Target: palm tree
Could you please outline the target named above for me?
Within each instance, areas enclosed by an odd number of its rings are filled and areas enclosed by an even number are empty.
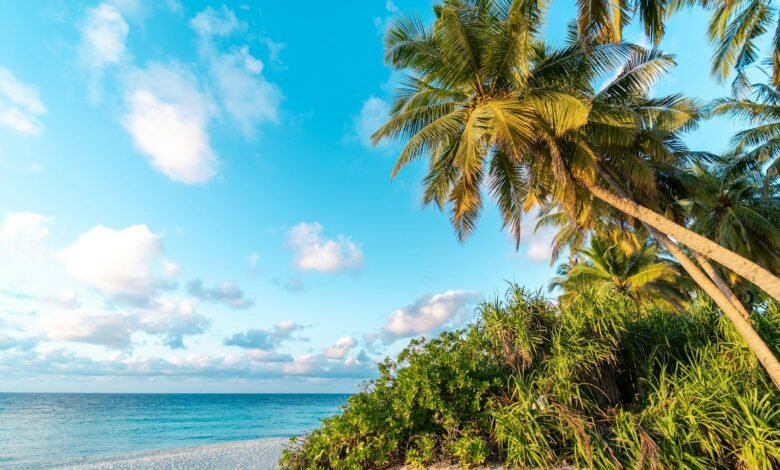
[[[752,158],[743,156],[723,159],[715,165],[707,166],[697,163],[690,169],[695,179],[693,197],[684,202],[690,214],[691,228],[735,252],[751,257],[766,268],[775,273],[780,273],[780,187],[777,180],[777,175],[766,175],[752,163]]]
[[[388,122],[375,133],[373,141],[397,137],[407,140],[392,174],[425,154],[430,158],[429,174],[425,177],[424,203],[450,208],[451,220],[460,239],[464,239],[473,231],[482,207],[482,187],[484,183],[495,198],[505,223],[519,244],[522,213],[549,198],[560,202],[570,214],[580,198],[593,196],[648,226],[648,230],[727,314],[780,388],[780,363],[716,285],[668,237],[721,264],[780,299],[780,281],[762,267],[642,205],[618,189],[602,167],[605,155],[591,145],[594,135],[583,133],[585,129],[601,128],[598,139],[619,142],[634,135],[639,122],[651,131],[672,127],[682,131],[697,118],[691,102],[679,97],[644,99],[636,110],[616,108],[607,99],[597,100],[592,82],[620,64],[624,65],[605,97],[644,88],[673,63],[671,58],[621,43],[597,45],[572,33],[565,48],[551,49],[539,39],[543,15],[542,6],[532,1],[448,0],[434,8],[436,22],[428,29],[419,18],[403,17],[395,21],[386,34],[386,60],[394,69],[411,71],[396,94]],[[634,143],[645,148],[667,143],[647,131]]]
[[[606,240],[593,238],[587,247],[576,250],[578,260],[573,265],[561,264],[558,268],[558,275],[550,282],[550,290],[557,288],[562,290],[561,301],[567,303],[581,293],[590,289],[603,290],[615,290],[637,301],[645,303],[658,304],[659,300],[678,311],[683,311],[683,306],[688,300],[683,287],[680,270],[669,261],[659,257],[657,246],[647,242],[636,249],[626,251],[625,248]]]
[[[665,20],[674,13],[684,8],[702,7],[711,14],[706,37],[715,47],[712,59],[712,75],[719,81],[725,81],[733,72],[735,77],[732,83],[733,95],[738,96],[751,87],[747,75],[747,69],[756,63],[761,57],[759,42],[766,32],[774,32],[771,50],[763,62],[771,68],[770,81],[775,88],[780,88],[780,17],[777,4],[771,0],[679,0],[667,1],[663,0],[641,1],[578,0],[577,22],[580,33],[601,42],[606,41],[616,42],[622,40],[622,30],[632,19],[637,18],[642,25],[645,35],[653,44],[658,45],[665,32]]]
[[[710,106],[711,115],[732,117],[751,127],[736,134],[732,140],[732,151],[738,154],[745,154],[745,158],[749,158],[758,163],[767,166],[766,171],[770,174],[780,173],[780,92],[764,84],[753,85],[753,99],[746,99],[724,98],[716,100]]]

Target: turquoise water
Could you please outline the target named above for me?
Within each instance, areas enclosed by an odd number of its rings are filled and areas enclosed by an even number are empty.
[[[131,452],[252,439],[299,435],[317,426],[321,419],[339,412],[339,407],[346,402],[348,395],[328,394],[0,394],[0,466],[27,467],[33,468],[88,456],[117,455]]]

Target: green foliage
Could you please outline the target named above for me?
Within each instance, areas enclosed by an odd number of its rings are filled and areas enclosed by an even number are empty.
[[[464,468],[496,460],[520,468],[543,468],[565,463],[585,468],[777,468],[780,464],[780,397],[729,323],[709,304],[699,299],[681,314],[656,305],[641,304],[619,292],[585,292],[564,307],[512,285],[504,299],[483,303],[477,310],[476,319],[463,330],[443,333],[432,340],[414,340],[395,360],[388,359],[379,367],[380,376],[369,383],[365,391],[351,397],[342,414],[324,420],[321,427],[298,441],[282,457],[284,469],[331,469],[385,468],[406,463],[418,467],[440,462],[461,464]],[[780,338],[777,304],[755,313],[756,328],[770,338]]]

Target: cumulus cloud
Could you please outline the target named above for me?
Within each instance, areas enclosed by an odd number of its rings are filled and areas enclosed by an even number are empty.
[[[272,329],[250,329],[245,332],[237,333],[223,340],[223,344],[230,346],[234,346],[246,349],[266,350],[267,351],[272,350],[280,345],[285,341],[291,338],[294,332],[301,330],[303,327],[292,320],[285,320],[275,324]]]
[[[371,136],[386,122],[389,117],[390,111],[390,105],[384,100],[373,95],[363,102],[360,112],[352,118],[351,130],[347,138],[349,140],[357,141],[367,147],[372,148]]]
[[[64,288],[59,290],[55,295],[48,296],[45,300],[63,309],[74,309],[80,307],[80,300],[77,292],[71,289]]]
[[[126,40],[129,30],[128,24],[118,7],[107,2],[87,10],[86,18],[81,31],[82,35],[81,53],[88,66],[94,69],[100,69],[108,65],[120,63],[126,52]]]
[[[545,227],[536,230],[536,224],[538,212],[535,210],[527,214],[521,228],[521,233],[525,234],[522,239],[522,243],[526,246],[525,256],[533,262],[550,262],[552,254],[555,230]]]
[[[360,269],[363,265],[364,256],[357,244],[353,242],[350,238],[340,234],[336,239],[327,239],[322,235],[323,227],[317,222],[312,223],[302,222],[289,230],[287,237],[288,246],[292,249],[295,255],[295,265],[302,271],[335,272]]]
[[[357,341],[351,336],[340,337],[333,345],[326,348],[323,353],[326,358],[335,359],[341,359],[345,357],[349,351],[357,345]]]
[[[250,349],[246,351],[247,356],[253,360],[258,362],[271,363],[291,362],[295,359],[289,354],[285,353],[281,353],[277,351],[257,349]]]
[[[204,316],[195,313],[192,304],[188,301],[163,300],[156,303],[152,308],[120,313],[104,313],[89,311],[66,312],[48,316],[40,321],[39,326],[48,339],[100,345],[115,349],[127,349],[131,347],[133,333],[140,332],[160,337],[163,343],[172,349],[184,349],[183,337],[187,335],[202,334],[210,323]]]
[[[224,281],[212,287],[204,287],[202,280],[196,279],[187,283],[187,292],[194,297],[208,301],[222,304],[235,309],[244,309],[249,308],[254,305],[254,301],[246,298],[244,293],[237,285],[230,281]]]
[[[180,272],[181,268],[178,264],[169,260],[162,260],[162,266],[163,270],[168,277],[176,277]]]
[[[39,118],[47,112],[40,98],[38,89],[19,80],[10,70],[0,67],[0,124],[22,134],[39,134],[45,127]]]
[[[248,47],[244,46],[232,52],[216,55],[212,57],[211,69],[219,96],[226,111],[239,126],[243,134],[249,138],[253,135],[257,126],[265,122],[278,122],[278,111],[282,98],[282,94],[280,88],[266,79],[262,74],[263,63],[249,53]]]
[[[2,335],[0,335],[0,351],[14,349],[22,351],[26,351],[35,347],[39,341],[37,337],[13,337]]]
[[[549,262],[551,258],[553,249],[553,235],[547,234],[535,234],[527,239],[528,248],[526,253],[528,258],[533,261],[544,262]]]
[[[163,247],[161,236],[150,231],[146,225],[135,225],[122,229],[116,230],[99,225],[80,235],[75,242],[60,252],[59,257],[70,276],[116,299],[141,302],[146,301],[163,285],[156,277],[151,267],[152,261],[162,255]]]
[[[40,245],[47,239],[50,234],[49,227],[54,219],[43,215],[28,211],[21,212],[5,212],[3,220],[0,226],[0,244],[6,250],[18,254],[31,255],[29,254],[39,255]]]
[[[147,156],[152,166],[172,180],[186,184],[194,184],[206,182],[216,174],[217,157],[211,147],[208,126],[209,120],[215,113],[214,107],[207,95],[200,87],[194,75],[178,65],[154,63],[127,76],[125,98],[127,111],[123,121],[126,129],[130,134],[137,149]]]
[[[199,13],[191,20],[190,24],[200,38],[200,55],[209,63],[210,75],[220,101],[226,112],[240,128],[245,137],[253,136],[258,125],[267,122],[276,122],[278,118],[278,111],[282,98],[282,93],[279,87],[267,80],[263,73],[264,65],[262,61],[251,54],[249,46],[234,47],[227,51],[220,51],[217,42],[217,38],[229,36],[245,28],[244,24],[238,21],[233,11],[224,6],[218,10],[209,7]]]
[[[202,37],[227,36],[231,34],[241,26],[233,11],[223,4],[220,9],[216,9],[209,7],[198,13],[190,22],[191,27]]]
[[[281,371],[284,375],[293,376],[332,378],[360,378],[369,377],[375,375],[375,362],[370,359],[363,350],[356,356],[351,356],[341,359],[334,359],[328,358],[321,354],[310,354],[295,358],[292,362],[288,363],[282,364]]]
[[[394,311],[383,328],[382,337],[387,344],[399,338],[410,337],[433,332],[449,324],[456,324],[462,322],[468,314],[468,307],[478,299],[478,293],[460,290],[450,290],[443,293],[425,296],[417,300],[412,304]]]

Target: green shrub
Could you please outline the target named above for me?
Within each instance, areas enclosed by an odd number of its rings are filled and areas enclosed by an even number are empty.
[[[729,324],[710,304],[701,301],[682,314],[640,304],[617,294],[584,293],[564,309],[534,293],[512,286],[504,299],[484,303],[477,309],[475,320],[462,330],[444,333],[430,340],[414,340],[393,360],[387,359],[379,367],[379,377],[369,383],[365,391],[351,397],[342,414],[327,419],[281,458],[283,469],[337,469],[384,468],[405,463],[420,467],[436,462],[460,463],[464,468],[494,460],[521,468],[544,467],[565,463],[585,468],[780,468],[780,396]],[[767,338],[780,338],[779,307],[771,305],[755,315],[756,328]]]

